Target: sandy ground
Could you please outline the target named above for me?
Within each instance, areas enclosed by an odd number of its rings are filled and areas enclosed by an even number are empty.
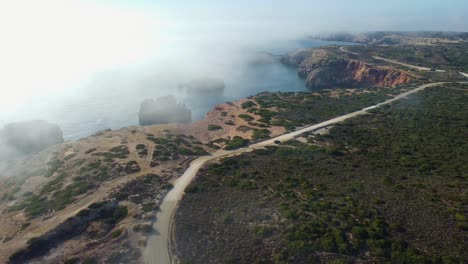
[[[260,118],[260,116],[249,113],[241,107],[242,104],[250,99],[245,98],[234,102],[216,105],[213,110],[209,111],[203,119],[191,124],[171,125],[167,128],[177,134],[192,135],[201,141],[206,143],[218,138],[231,138],[235,136],[239,136],[250,140],[254,130],[244,131],[237,129],[242,126],[250,126],[248,122],[238,117],[239,114],[247,114],[254,117],[253,123]],[[284,127],[272,126],[269,128],[272,136],[276,136],[285,132]],[[208,125],[217,125],[223,128],[219,130],[208,131]],[[225,123],[231,120],[235,125],[229,125]],[[156,128],[161,127],[158,125],[153,127]],[[147,128],[151,130],[152,126]]]
[[[21,231],[21,225],[27,221],[24,213],[20,212],[3,213],[0,217],[0,263],[6,262],[7,257],[24,246],[29,239],[43,235],[87,207],[92,203],[104,200],[119,186],[148,173],[153,173],[174,178],[180,176],[176,169],[185,166],[183,160],[172,162],[164,163],[154,168],[150,167],[154,145],[146,139],[148,133],[158,137],[165,137],[168,130],[173,134],[182,134],[194,137],[202,142],[207,143],[220,137],[229,138],[240,136],[247,139],[251,138],[253,130],[238,129],[242,126],[249,127],[248,122],[238,117],[239,114],[248,114],[256,120],[261,117],[247,112],[241,106],[247,99],[243,99],[230,103],[217,105],[212,111],[208,112],[205,118],[192,124],[172,124],[141,127],[134,126],[112,131],[101,131],[89,137],[73,142],[67,142],[59,146],[49,158],[56,157],[60,159],[70,159],[66,163],[66,169],[69,174],[63,181],[64,186],[73,182],[72,178],[79,175],[78,171],[81,165],[72,165],[79,160],[91,161],[97,159],[86,151],[96,148],[95,152],[105,152],[114,147],[122,145],[127,146],[130,151],[129,157],[118,161],[123,165],[129,161],[137,161],[142,170],[138,173],[124,176],[103,183],[95,190],[79,196],[76,201],[69,205],[65,209],[31,220],[29,226]],[[29,192],[37,192],[46,184],[58,176],[57,174],[50,177],[40,175],[29,177],[18,192],[16,203],[21,200],[22,194]],[[146,157],[140,158],[135,150],[136,144],[144,143],[148,148],[148,153]],[[269,128],[273,137],[285,133],[285,128],[273,126]],[[64,255],[73,253],[70,246],[59,247]],[[208,130],[208,125],[218,125],[223,129],[212,131]],[[0,211],[15,202],[0,204]],[[79,241],[75,241],[75,245],[83,245]],[[225,122],[235,123],[230,126]],[[39,164],[45,168],[46,164]]]

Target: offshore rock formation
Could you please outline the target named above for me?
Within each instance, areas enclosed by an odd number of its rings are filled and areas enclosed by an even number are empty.
[[[225,85],[224,81],[219,79],[209,78],[201,78],[195,79],[189,82],[185,83],[179,85],[179,91],[184,92],[190,95],[194,94],[209,95],[216,95],[224,93]]]
[[[0,132],[0,147],[3,151],[0,151],[0,159],[11,158],[20,155],[35,153],[45,149],[50,146],[63,143],[63,133],[58,125],[48,123],[44,121],[29,121],[25,122],[21,122],[8,124]]]
[[[406,72],[391,67],[375,66],[358,60],[346,59],[337,57],[336,54],[330,54],[328,51],[319,49],[300,49],[289,53],[281,59],[283,63],[298,68],[298,75],[306,80],[306,86],[310,88],[348,87],[358,86],[363,87],[377,86],[378,87],[388,87],[410,82],[410,75]]]
[[[155,100],[151,99],[147,99],[142,102],[140,107],[139,116],[139,123],[144,126],[149,125],[161,124],[176,123],[191,123],[191,111],[183,104],[177,103],[176,99],[172,96],[164,96],[166,97],[161,97]]]

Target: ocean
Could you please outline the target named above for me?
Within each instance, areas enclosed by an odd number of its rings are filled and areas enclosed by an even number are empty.
[[[235,100],[262,92],[287,92],[306,91],[305,81],[299,78],[295,69],[276,62],[254,63],[246,62],[243,66],[222,77],[225,84],[224,93],[216,96],[182,96],[176,92],[177,82],[171,81],[175,77],[168,77],[165,81],[163,74],[155,75],[150,78],[136,80],[130,77],[126,78],[126,74],[119,72],[117,79],[114,73],[107,73],[97,81],[90,82],[85,92],[66,96],[62,95],[50,98],[45,96],[34,101],[24,111],[18,111],[11,120],[17,121],[22,120],[45,120],[59,125],[63,131],[65,140],[76,140],[90,135],[98,131],[110,128],[115,129],[138,124],[138,114],[140,103],[145,99],[175,93],[176,98],[184,103],[191,109],[193,122],[203,118],[207,112],[217,104]],[[254,51],[259,53],[281,55],[298,48],[325,46],[338,43],[325,41],[309,40],[277,42],[267,47],[254,47]],[[157,86],[151,81],[158,78]]]

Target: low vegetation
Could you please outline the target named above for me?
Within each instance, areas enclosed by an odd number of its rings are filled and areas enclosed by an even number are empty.
[[[464,86],[442,88],[432,88],[390,105],[372,111],[371,115],[357,117],[332,128],[328,135],[319,136],[309,135],[309,145],[296,141],[288,147],[277,146],[230,158],[226,158],[201,170],[197,179],[188,189],[176,216],[176,240],[181,260],[193,263],[255,263],[259,262],[280,263],[460,263],[468,261],[466,235],[467,195],[466,180],[468,145],[466,137],[468,92]]]
[[[153,152],[153,160],[152,164],[155,165],[161,162],[165,162],[173,160],[177,160],[181,158],[181,156],[201,156],[209,153],[194,140],[196,139],[183,135],[177,135],[167,134],[167,138],[157,138],[151,135],[148,135],[147,139],[155,143],[155,149]]]
[[[380,56],[414,65],[416,65],[438,69],[442,68],[447,70],[450,69],[458,71],[468,72],[468,53],[465,51],[468,49],[468,45],[467,41],[462,43],[454,44],[424,45],[408,45],[386,46],[370,46],[358,45],[349,47],[350,50],[367,56]]]
[[[223,128],[220,126],[211,124],[208,126],[208,130],[211,131],[220,130]]]
[[[389,96],[398,94],[402,91],[397,88],[391,90],[373,89],[367,89],[365,93],[358,90],[353,93],[343,90],[324,90],[313,93],[308,92],[288,93],[265,93],[255,96],[255,100],[260,107],[259,109],[253,109],[253,113],[262,116],[258,121],[267,125],[283,126],[288,130],[292,130],[296,127],[318,123],[332,118],[338,116],[355,111],[385,100],[389,98]]]
[[[249,144],[249,140],[247,139],[245,139],[239,136],[234,136],[231,140],[227,141],[226,146],[223,148],[227,150],[232,150],[247,146]]]

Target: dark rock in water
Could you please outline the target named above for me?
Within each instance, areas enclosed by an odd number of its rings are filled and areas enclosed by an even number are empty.
[[[63,134],[59,126],[42,121],[28,121],[26,122],[22,122],[7,124],[0,132],[0,145],[2,149],[0,152],[0,159],[9,158],[20,155],[35,153],[45,149],[50,146],[63,143]]]
[[[165,97],[161,97],[155,100],[151,99],[147,99],[142,102],[140,107],[139,116],[139,121],[140,125],[168,124],[169,123],[191,123],[191,111],[183,104],[177,103],[176,99],[172,96],[167,96]]]
[[[199,78],[201,79],[196,79],[189,81],[191,82],[180,84],[179,87],[179,91],[188,93],[189,94],[200,94],[217,95],[222,94],[224,93],[225,85],[224,81],[218,79],[210,78]]]

